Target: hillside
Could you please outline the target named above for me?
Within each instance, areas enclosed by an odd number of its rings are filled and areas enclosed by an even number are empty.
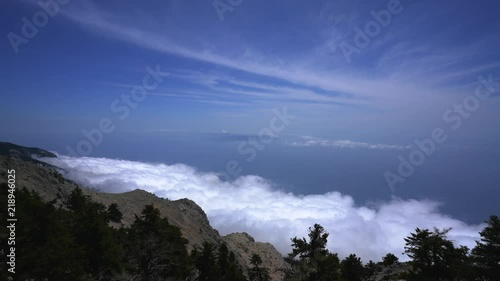
[[[38,193],[44,201],[48,202],[54,199],[54,205],[66,208],[65,203],[73,190],[79,186],[85,194],[91,196],[92,200],[107,206],[115,202],[123,214],[121,226],[128,227],[145,206],[151,204],[156,208],[160,210],[161,216],[166,217],[171,224],[180,228],[183,237],[189,241],[188,250],[192,250],[196,246],[200,247],[204,241],[218,245],[225,242],[230,250],[234,252],[238,263],[243,267],[245,273],[250,266],[250,257],[254,252],[262,257],[263,265],[269,269],[272,280],[282,280],[281,269],[285,268],[287,265],[280,253],[271,244],[257,242],[247,234],[236,233],[225,236],[221,236],[218,231],[211,227],[206,214],[196,203],[188,199],[182,199],[173,201],[161,198],[142,190],[136,190],[119,194],[103,193],[84,187],[64,178],[55,168],[30,157],[34,154],[46,157],[58,157],[52,153],[38,148],[28,148],[8,143],[0,143],[0,176],[2,181],[7,178],[6,169],[16,169],[17,188],[20,189],[24,187]],[[115,223],[109,223],[116,228],[120,225]]]

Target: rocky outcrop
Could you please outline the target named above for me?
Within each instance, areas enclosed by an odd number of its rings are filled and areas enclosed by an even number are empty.
[[[189,242],[189,251],[196,245],[200,246],[205,241],[215,244],[220,244],[222,240],[217,230],[213,229],[210,225],[207,217],[203,210],[194,202],[188,199],[183,199],[172,201],[158,197],[148,192],[141,190],[136,190],[129,192],[116,194],[102,193],[95,191],[88,192],[92,197],[94,201],[101,203],[107,206],[115,202],[123,213],[122,225],[127,226],[134,222],[135,216],[140,214],[146,204],[153,204],[155,208],[159,209],[162,216],[167,218],[170,224],[174,225],[180,228],[183,235]]]
[[[238,259],[239,259],[245,264],[250,264],[250,260],[253,254],[255,253],[259,254],[262,259],[264,267],[268,269],[272,280],[283,280],[284,271],[287,267],[287,264],[281,254],[276,250],[272,244],[268,243],[256,242],[253,237],[246,233],[233,233],[222,237],[223,239],[236,254]]]

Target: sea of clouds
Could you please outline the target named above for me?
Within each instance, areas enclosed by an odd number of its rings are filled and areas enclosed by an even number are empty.
[[[354,252],[364,260],[380,260],[382,256],[390,252],[405,260],[404,252],[404,240],[416,227],[425,228],[453,228],[448,237],[457,244],[473,247],[484,225],[469,225],[459,220],[454,219],[440,212],[439,203],[428,200],[405,200],[394,198],[390,201],[361,207],[355,203],[352,197],[333,191],[325,194],[301,195],[291,193],[258,176],[242,176],[232,182],[222,182],[216,173],[199,172],[195,168],[181,164],[169,165],[158,163],[148,163],[102,158],[58,156],[58,158],[42,158],[41,160],[60,168],[66,177],[79,183],[106,192],[122,192],[138,189],[142,189],[172,200],[187,198],[193,200],[202,207],[207,214],[211,225],[223,235],[235,232],[247,232],[258,241],[271,242],[284,256],[291,251],[290,237],[307,237],[308,228],[318,222],[330,233],[328,248],[343,257]]]

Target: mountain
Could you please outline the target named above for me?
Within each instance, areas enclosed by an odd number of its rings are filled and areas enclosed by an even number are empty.
[[[159,197],[146,191],[140,190],[114,194],[101,192],[80,185],[63,177],[57,169],[32,157],[34,155],[41,157],[57,157],[54,153],[38,148],[30,148],[0,141],[0,179],[7,179],[7,169],[15,169],[17,189],[25,188],[37,192],[44,201],[49,202],[53,200],[53,204],[62,208],[66,208],[65,203],[74,189],[80,187],[85,195],[89,195],[93,200],[106,206],[116,203],[123,214],[123,218],[120,224],[110,223],[114,227],[126,227],[133,223],[135,216],[140,214],[146,205],[151,204],[160,211],[161,215],[167,218],[170,224],[179,227],[184,238],[189,241],[188,250],[192,250],[196,246],[201,246],[204,241],[217,245],[225,242],[229,249],[235,253],[236,259],[245,273],[250,266],[250,259],[253,253],[260,254],[264,267],[267,267],[273,280],[282,280],[282,269],[286,268],[287,264],[281,254],[269,243],[256,242],[248,233],[237,233],[221,236],[218,231],[211,227],[207,216],[200,206],[188,199],[182,199],[173,201]]]
[[[10,156],[18,158],[29,162],[38,163],[43,163],[31,157],[34,155],[41,157],[56,157],[55,154],[45,150],[39,148],[29,147],[20,146],[12,143],[6,142],[0,142],[0,155],[5,156]]]

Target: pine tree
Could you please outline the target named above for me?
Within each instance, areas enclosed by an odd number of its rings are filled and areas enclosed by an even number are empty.
[[[393,254],[392,253],[388,253],[387,255],[382,258],[382,263],[384,266],[388,266],[393,264],[399,262],[399,258]]]
[[[139,279],[144,281],[169,279],[182,279],[189,276],[189,267],[187,250],[186,248],[187,240],[183,238],[179,228],[169,224],[167,218],[161,218],[159,210],[151,205],[147,205],[142,212],[140,217],[137,216],[128,233],[128,255],[130,258],[130,264],[133,265],[133,271],[138,275]]]
[[[377,269],[377,264],[370,260],[364,267],[365,269],[366,277],[369,278],[373,276],[376,273]]]
[[[409,237],[405,238],[406,243],[405,252],[412,260],[410,263],[414,269],[410,274],[410,280],[427,281],[443,281],[460,280],[464,279],[468,271],[468,248],[463,246],[456,248],[453,244],[446,236],[450,229],[441,231],[437,229],[431,232],[427,229],[422,229],[416,228],[415,233],[411,233]]]
[[[500,219],[496,216],[491,216],[486,227],[480,232],[481,240],[476,242],[476,246],[472,251],[472,257],[475,267],[476,274],[485,281],[492,281],[500,279]]]
[[[309,228],[309,239],[302,238],[300,239],[296,237],[292,238],[292,251],[286,260],[292,265],[292,269],[285,274],[286,280],[312,280],[317,281],[328,280],[330,281],[339,280],[339,262],[337,254],[330,253],[326,247],[329,235],[320,224],[315,224],[313,228]]]
[[[350,254],[350,255],[343,260],[342,260],[340,264],[341,266],[341,275],[344,281],[361,281],[364,277],[364,268],[360,258],[355,255],[356,254]]]
[[[250,262],[252,266],[249,271],[249,276],[251,281],[269,281],[270,277],[267,268],[263,267],[262,266],[263,261],[259,254],[253,253]]]
[[[123,218],[123,214],[119,209],[117,204],[115,203],[113,203],[108,206],[108,208],[109,220],[116,223],[120,223]]]

